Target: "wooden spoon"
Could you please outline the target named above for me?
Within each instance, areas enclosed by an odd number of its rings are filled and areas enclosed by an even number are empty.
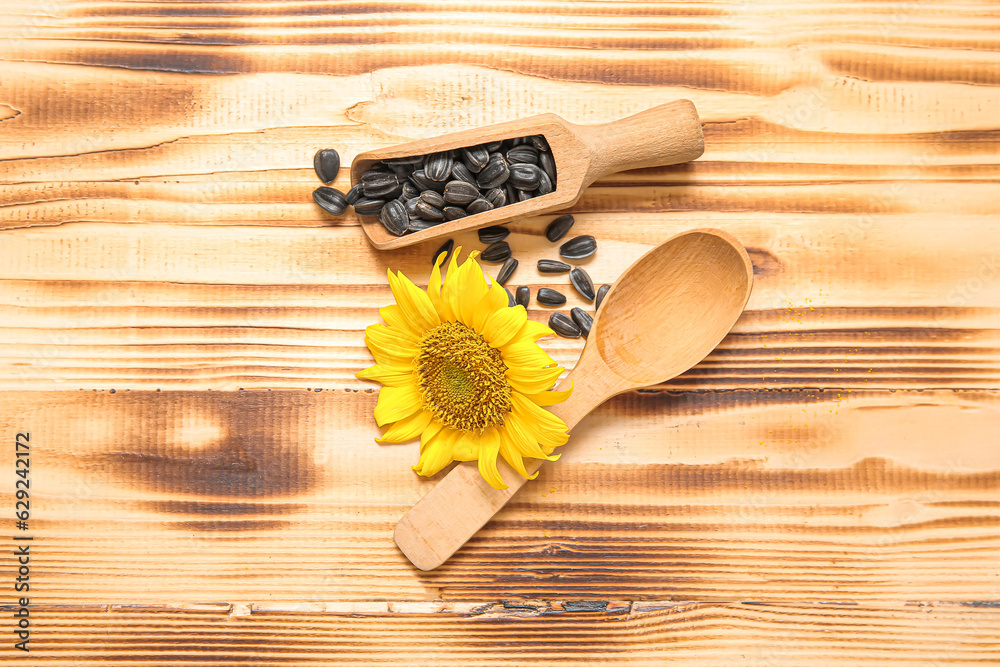
[[[621,275],[604,299],[579,362],[561,386],[575,379],[574,390],[567,402],[550,408],[571,429],[606,399],[625,391],[662,383],[688,370],[707,356],[728,333],[744,310],[752,288],[753,268],[745,249],[729,234],[712,228],[681,232],[645,254]],[[493,488],[481,477],[475,464],[459,464],[411,509],[396,526],[394,540],[402,552],[419,570],[432,570],[443,563],[501,509],[526,480],[500,460],[500,471],[509,488],[501,491]],[[544,462],[534,459],[527,469],[532,474]]]
[[[567,208],[577,201],[586,187],[602,176],[623,170],[681,163],[696,159],[705,151],[701,123],[692,101],[681,99],[655,107],[618,121],[602,125],[584,126],[572,124],[553,114],[545,114],[358,154],[352,163],[351,171],[352,183],[359,183],[363,173],[379,160],[422,155],[491,142],[539,134],[544,136],[552,152],[556,168],[556,189],[552,193],[438,225],[425,230],[397,237],[388,232],[375,216],[358,216],[371,244],[378,249],[392,249],[491,225],[503,224],[519,217],[538,215]]]

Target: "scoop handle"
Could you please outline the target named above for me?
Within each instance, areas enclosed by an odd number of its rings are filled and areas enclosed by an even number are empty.
[[[584,187],[606,175],[620,171],[682,163],[696,159],[704,153],[704,139],[701,122],[694,104],[688,99],[679,99],[649,109],[617,121],[599,125],[570,125],[572,131],[584,142],[590,153],[590,163],[584,181]]]
[[[482,478],[475,463],[460,463],[402,517],[395,528],[394,539],[401,552],[418,568],[425,571],[434,569],[446,561],[487,523],[527,481],[500,458],[497,468],[509,488],[502,490],[494,489]],[[600,380],[600,375],[588,371],[580,374],[588,381],[576,385],[569,399],[560,405],[553,406],[549,409],[562,419],[570,429],[607,398],[625,389]],[[531,475],[540,468],[544,461],[536,459],[525,460],[526,471]],[[583,359],[560,387],[564,389],[583,364]]]

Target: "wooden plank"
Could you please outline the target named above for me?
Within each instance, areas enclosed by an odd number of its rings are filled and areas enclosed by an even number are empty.
[[[264,604],[222,610],[132,606],[66,608],[52,607],[37,610],[37,625],[31,642],[33,666],[96,665],[200,664],[347,665],[378,663],[414,665],[579,664],[581,660],[597,664],[716,664],[762,666],[847,665],[924,665],[929,654],[937,665],[976,665],[1000,659],[1000,612],[995,607],[946,604],[910,605],[844,605],[641,602],[614,601],[557,603],[517,600],[499,603],[401,605],[306,604],[296,608]]]
[[[560,462],[545,468],[492,523],[440,570],[416,572],[391,543],[393,523],[437,480],[420,478],[408,469],[417,459],[417,444],[376,445],[374,392],[338,391],[190,392],[10,392],[0,395],[1,432],[31,431],[33,575],[42,585],[39,604],[354,601],[543,599],[808,600],[893,601],[910,600],[995,601],[1000,599],[1000,540],[997,536],[1000,451],[983,445],[983,435],[1000,431],[1000,396],[994,391],[819,392],[815,391],[636,392],[613,399],[580,425]],[[11,502],[13,474],[1,479],[4,503]],[[2,448],[0,469],[12,469],[13,448]],[[12,551],[0,554],[4,568],[13,560]]]

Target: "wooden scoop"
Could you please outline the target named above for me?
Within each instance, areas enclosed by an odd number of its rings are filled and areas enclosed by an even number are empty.
[[[551,408],[571,429],[591,411],[608,398],[625,391],[665,382],[699,363],[721,342],[743,312],[752,288],[753,268],[745,249],[729,234],[712,228],[680,233],[645,254],[621,275],[603,301],[578,364],[562,384],[563,389],[574,379],[574,391],[566,402]],[[476,464],[459,464],[399,521],[393,539],[407,558],[421,570],[432,570],[443,563],[501,509],[526,480],[500,460],[499,469],[509,488],[501,491],[493,488],[480,476]],[[534,459],[527,469],[532,474],[544,462]]]
[[[496,141],[541,134],[545,137],[554,158],[556,170],[556,188],[552,193],[438,225],[425,230],[397,237],[388,232],[375,216],[358,216],[371,244],[379,249],[392,249],[491,225],[503,224],[519,217],[539,215],[568,208],[580,198],[584,189],[600,177],[619,171],[680,163],[696,159],[704,153],[702,126],[692,101],[680,99],[647,110],[621,120],[602,125],[584,126],[572,124],[553,114],[546,114],[358,154],[351,165],[351,183],[356,184],[373,163],[380,160],[429,154]]]

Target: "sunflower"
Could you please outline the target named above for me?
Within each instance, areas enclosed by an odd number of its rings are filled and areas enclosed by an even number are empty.
[[[488,283],[473,251],[460,266],[457,262],[460,247],[453,253],[443,285],[440,274],[445,252],[436,257],[426,293],[400,273],[388,272],[388,280],[396,302],[379,310],[386,324],[367,327],[365,341],[377,364],[355,375],[359,378],[378,381],[382,384],[374,414],[378,426],[390,426],[376,442],[404,442],[420,436],[420,459],[413,469],[422,476],[432,476],[453,461],[478,461],[479,472],[492,487],[506,489],[497,467],[498,456],[529,480],[523,458],[554,460],[553,449],[569,440],[565,423],[544,408],[565,400],[573,390],[554,391],[550,389],[563,370],[535,341],[554,332],[545,325],[529,320],[524,306],[509,307],[507,291],[495,281]]]

